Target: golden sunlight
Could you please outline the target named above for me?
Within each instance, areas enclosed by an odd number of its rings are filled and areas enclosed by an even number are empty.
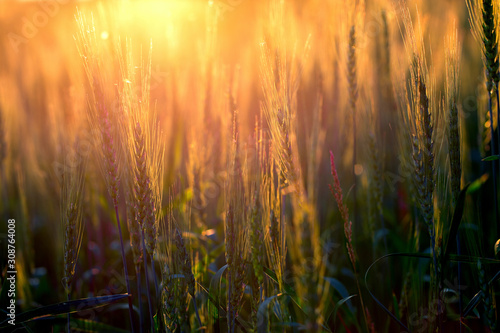
[[[0,0],[0,313],[0,332],[438,332],[497,332],[499,315],[500,215],[498,192],[500,171],[499,82],[500,1],[487,0],[162,0],[56,0],[32,1]]]

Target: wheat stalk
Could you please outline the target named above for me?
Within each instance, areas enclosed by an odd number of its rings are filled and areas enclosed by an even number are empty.
[[[416,193],[417,203],[420,209],[420,214],[429,234],[432,259],[431,264],[431,298],[436,301],[441,297],[442,277],[441,257],[442,253],[442,239],[439,235],[441,229],[435,218],[435,212],[434,203],[437,174],[436,170],[434,141],[435,137],[434,125],[439,124],[439,111],[434,94],[434,83],[428,69],[425,48],[423,40],[423,30],[417,10],[417,26],[414,28],[409,10],[406,6],[401,12],[404,28],[404,42],[410,65],[410,74],[407,80],[407,87],[400,86],[399,90],[400,98],[400,109],[403,122],[406,126],[411,146],[411,159],[413,170],[413,188]],[[438,315],[438,327],[442,328],[442,316]],[[418,225],[418,216],[416,222]],[[415,231],[418,232],[418,226]]]
[[[83,234],[82,213],[84,178],[85,168],[79,165],[75,170],[71,169],[68,176],[68,174],[63,175],[62,210],[62,220],[65,231],[64,236],[64,276],[63,280],[67,293],[69,293],[74,274]]]
[[[178,315],[179,317],[179,310],[176,303],[176,284],[173,278],[167,263],[164,263],[164,268],[162,272],[162,276],[163,286],[161,295],[162,303],[162,318],[166,329],[170,332],[177,332],[179,325]]]
[[[382,167],[380,163],[380,159],[379,150],[377,145],[377,141],[373,132],[368,134],[368,148],[369,164],[371,167],[370,189],[370,215],[372,234],[373,236],[375,221],[380,220],[382,229],[385,229],[385,225],[383,213],[383,181],[382,177],[383,173]],[[384,235],[384,248],[387,253],[387,240]]]
[[[178,253],[178,257],[180,262],[180,267],[187,285],[188,292],[191,296],[196,314],[199,326],[202,327],[201,320],[198,311],[195,294],[196,282],[192,270],[191,260],[184,243],[184,240],[178,228],[175,228],[174,233],[174,242],[176,245]]]
[[[142,298],[141,267],[144,259],[142,250],[142,236],[140,226],[137,220],[137,209],[133,195],[133,187],[128,180],[133,179],[129,174],[126,178],[126,188],[125,192],[127,213],[127,222],[130,238],[130,245],[134,260],[134,264],[137,280],[137,290],[139,306],[139,310],[140,332],[143,332],[143,311],[141,299]]]
[[[174,332],[178,330],[181,324],[179,319],[180,311],[178,303],[181,301],[179,297],[180,287],[179,281],[174,278],[173,269],[175,269],[176,260],[174,259],[173,246],[174,236],[173,238],[174,229],[174,210],[172,194],[170,194],[165,218],[166,222],[160,225],[161,229],[160,231],[163,239],[162,246],[159,247],[159,257],[161,258],[160,262],[162,269],[161,273],[162,277],[161,303],[162,307],[162,317],[165,328],[171,332]]]
[[[361,305],[363,312],[365,323],[368,331],[369,323],[359,283],[357,269],[357,259],[354,248],[352,240],[352,223],[349,217],[348,209],[343,200],[343,193],[338,176],[334,160],[334,155],[332,151],[330,151],[330,155],[331,173],[334,181],[333,186],[329,185],[331,192],[335,199],[341,215],[342,220],[344,223],[344,237],[346,249],[347,250],[350,262],[356,277],[357,286],[360,297]]]
[[[498,13],[499,9],[498,1],[486,0],[466,0],[469,13],[469,19],[472,32],[482,51],[482,58],[486,76],[486,87],[488,95],[488,110],[490,122],[490,132],[491,156],[498,153],[497,143],[500,147],[500,135],[497,142],[495,137],[495,132],[493,128],[492,93],[496,92],[497,98],[497,110],[499,116],[500,114],[499,90],[498,89],[500,77],[499,73],[498,42],[497,30],[498,24]],[[500,165],[497,161],[492,161],[493,186],[494,194],[495,220],[498,223],[500,217],[498,205],[497,178],[497,165]]]
[[[82,212],[85,170],[86,164],[86,159],[79,163],[76,167],[70,168],[63,174],[62,183],[61,213],[62,223],[64,230],[64,269],[63,282],[68,300],[71,298],[71,287],[81,246],[83,234]],[[70,316],[68,313],[68,333],[70,332]],[[75,151],[78,151],[78,138],[75,142]]]
[[[240,305],[244,292],[244,287],[243,280],[245,276],[246,251],[248,239],[247,236],[247,224],[243,222],[247,220],[245,186],[243,176],[244,172],[239,157],[239,143],[236,117],[233,124],[233,141],[228,169],[229,173],[226,196],[227,204],[227,209],[224,229],[225,233],[226,251],[225,255],[228,268],[228,290],[227,319],[228,331],[232,333],[235,329]]]
[[[434,124],[433,114],[434,104],[432,82],[429,77],[424,46],[422,38],[422,28],[419,20],[418,29],[414,29],[408,7],[401,10],[405,33],[404,41],[410,64],[409,90],[400,87],[400,101],[403,120],[408,130],[412,147],[411,158],[414,170],[414,185],[417,191],[418,202],[420,206],[424,222],[428,229],[433,249],[435,244],[434,209],[433,195],[435,186],[435,178],[433,130]]]
[[[448,110],[448,136],[449,150],[450,172],[452,196],[454,203],[458,198],[461,187],[461,171],[460,140],[460,126],[458,114],[458,99],[460,84],[459,78],[460,52],[461,46],[458,40],[458,33],[455,28],[454,32],[445,43],[446,57],[446,84],[445,88],[446,98],[446,110]]]
[[[492,294],[490,290],[490,286],[486,278],[486,274],[485,270],[482,266],[480,259],[478,259],[477,264],[479,283],[480,289],[483,296],[483,303],[484,319],[491,330],[491,332],[496,332],[497,323],[495,319],[495,306],[492,300]]]
[[[483,62],[486,72],[487,84],[487,89],[490,93],[494,90],[500,79],[499,72],[498,46],[497,31],[497,19],[496,17],[498,9],[498,3],[491,0],[466,0],[467,7],[469,12],[469,20],[473,34],[481,49],[483,57]]]
[[[86,113],[92,132],[96,134],[93,138],[97,141],[95,145],[103,148],[99,150],[99,159],[108,190],[115,206],[119,205],[118,204],[119,195],[118,190],[120,181],[119,174],[119,167],[120,159],[116,131],[114,124],[116,122],[114,116],[116,104],[110,103],[113,99],[106,90],[109,78],[108,70],[101,59],[104,57],[109,56],[103,46],[97,41],[95,24],[93,20],[88,24],[86,17],[82,12],[78,12],[76,19],[79,27],[79,33],[76,38],[77,42],[77,47],[83,62],[90,89],[88,100],[89,106]]]
[[[254,278],[251,284],[252,290],[252,320],[254,327],[257,327],[257,309],[261,299],[262,288],[264,281],[264,271],[263,267],[264,259],[264,240],[261,207],[259,199],[259,195],[257,191],[255,191],[253,199],[249,218],[250,230],[251,261],[252,263]]]
[[[358,86],[356,68],[356,30],[355,25],[352,25],[349,32],[348,47],[347,68],[348,72],[347,77],[348,81],[349,101],[349,106],[352,119],[352,141],[353,139],[352,166],[353,186],[354,216],[355,226],[358,227],[357,218],[357,179],[355,170],[357,162],[356,155],[357,143],[356,120],[358,93]]]
[[[127,287],[130,321],[133,332],[134,329],[133,309],[127,263],[124,249],[124,245],[118,208],[119,188],[120,143],[115,142],[119,139],[112,124],[117,123],[114,118],[114,114],[110,113],[111,110],[105,90],[106,84],[109,84],[107,74],[110,69],[103,65],[103,58],[108,56],[103,45],[97,42],[96,31],[92,17],[92,23],[88,25],[85,15],[78,11],[76,18],[79,29],[79,33],[76,38],[78,51],[83,62],[91,93],[88,97],[87,117],[91,127],[96,135],[94,135],[95,145],[102,148],[98,150],[100,165],[108,190],[113,202],[120,241],[120,246],[125,278]]]
[[[122,84],[120,88],[120,104],[123,111],[123,118],[121,124],[121,130],[123,139],[123,150],[128,162],[129,176],[128,182],[132,185],[131,197],[135,210],[135,220],[141,233],[142,249],[144,260],[146,276],[146,284],[148,292],[148,303],[150,310],[150,320],[153,325],[151,296],[150,298],[147,258],[151,258],[151,266],[155,280],[155,290],[158,295],[158,290],[154,268],[154,256],[156,245],[162,197],[164,154],[164,143],[155,112],[151,112],[149,106],[149,96],[151,69],[151,60],[152,44],[149,49],[149,56],[146,62],[140,60],[140,82],[136,81],[136,69],[132,53],[133,47],[130,40],[125,40],[125,51],[122,51],[120,40],[117,46],[122,79]]]
[[[305,43],[301,62],[297,59],[295,50],[289,56],[289,51],[285,45],[284,25],[283,20],[284,13],[283,4],[278,4],[276,0],[273,4],[275,8],[272,12],[277,22],[274,23],[276,31],[272,31],[279,45],[273,47],[265,43],[261,44],[260,80],[264,97],[260,107],[264,112],[270,132],[271,138],[274,146],[273,153],[280,172],[282,185],[293,186],[299,198],[303,192],[299,171],[295,166],[294,157],[297,153],[294,144],[295,137],[296,103],[296,97],[299,86],[301,74],[303,70],[303,62],[307,59],[310,46],[309,39]]]
[[[138,222],[145,232],[146,253],[151,256],[155,251],[158,232],[159,209],[162,199],[163,176],[164,164],[164,141],[155,112],[149,109],[149,92],[151,72],[151,59],[152,45],[149,49],[149,56],[147,61],[140,61],[140,82],[136,82],[135,78],[137,74],[132,53],[133,47],[131,41],[127,39],[125,49],[125,54],[121,53],[119,58],[122,77],[121,94],[121,104],[124,114],[122,125],[123,147],[124,153],[128,158],[132,178],[130,181],[133,185],[133,193],[137,207],[137,218]]]

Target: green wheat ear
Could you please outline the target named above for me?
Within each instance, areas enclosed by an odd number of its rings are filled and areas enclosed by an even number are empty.
[[[195,290],[196,284],[194,276],[192,272],[191,260],[184,243],[184,240],[178,228],[175,229],[174,241],[178,251],[181,269],[184,275],[184,277],[187,283],[188,289],[189,294],[195,299]]]
[[[469,18],[473,35],[481,47],[483,55],[483,61],[485,69],[487,81],[487,88],[489,92],[493,91],[496,85],[498,85],[500,79],[499,74],[498,44],[496,27],[495,8],[494,1],[490,0],[467,0],[467,5],[469,13]]]
[[[483,8],[482,12],[483,20],[483,42],[485,46],[484,51],[484,55],[486,59],[486,71],[488,82],[491,82],[493,84],[498,85],[499,79],[499,72],[498,74],[499,67],[498,50],[497,37],[497,33],[495,23],[495,17],[494,10],[493,1],[489,0],[490,1],[485,0],[483,3]],[[494,88],[493,87],[489,87],[490,91]]]
[[[495,320],[495,308],[494,304],[492,300],[492,291],[486,277],[486,272],[481,263],[480,259],[477,260],[477,265],[480,289],[483,295],[483,303],[484,319],[486,323],[490,328],[492,332],[496,332],[496,328],[497,324]]]
[[[263,235],[262,220],[260,204],[257,193],[254,198],[250,215],[250,243],[252,251],[251,252],[251,257],[253,268],[259,284],[260,286],[264,280],[264,275],[262,263],[264,262],[263,243]]]

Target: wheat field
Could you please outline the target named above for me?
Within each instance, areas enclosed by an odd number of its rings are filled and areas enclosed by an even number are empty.
[[[1,332],[499,332],[500,220],[498,193],[500,170],[499,81],[500,2],[493,0],[146,0],[142,1],[8,0],[0,1],[0,308]]]

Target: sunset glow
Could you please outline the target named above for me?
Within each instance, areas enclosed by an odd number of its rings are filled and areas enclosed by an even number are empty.
[[[32,1],[0,0],[0,313],[0,332],[366,332],[498,332],[499,310],[500,225],[499,180],[500,173],[499,82],[500,3],[492,0],[351,0],[58,0]]]

